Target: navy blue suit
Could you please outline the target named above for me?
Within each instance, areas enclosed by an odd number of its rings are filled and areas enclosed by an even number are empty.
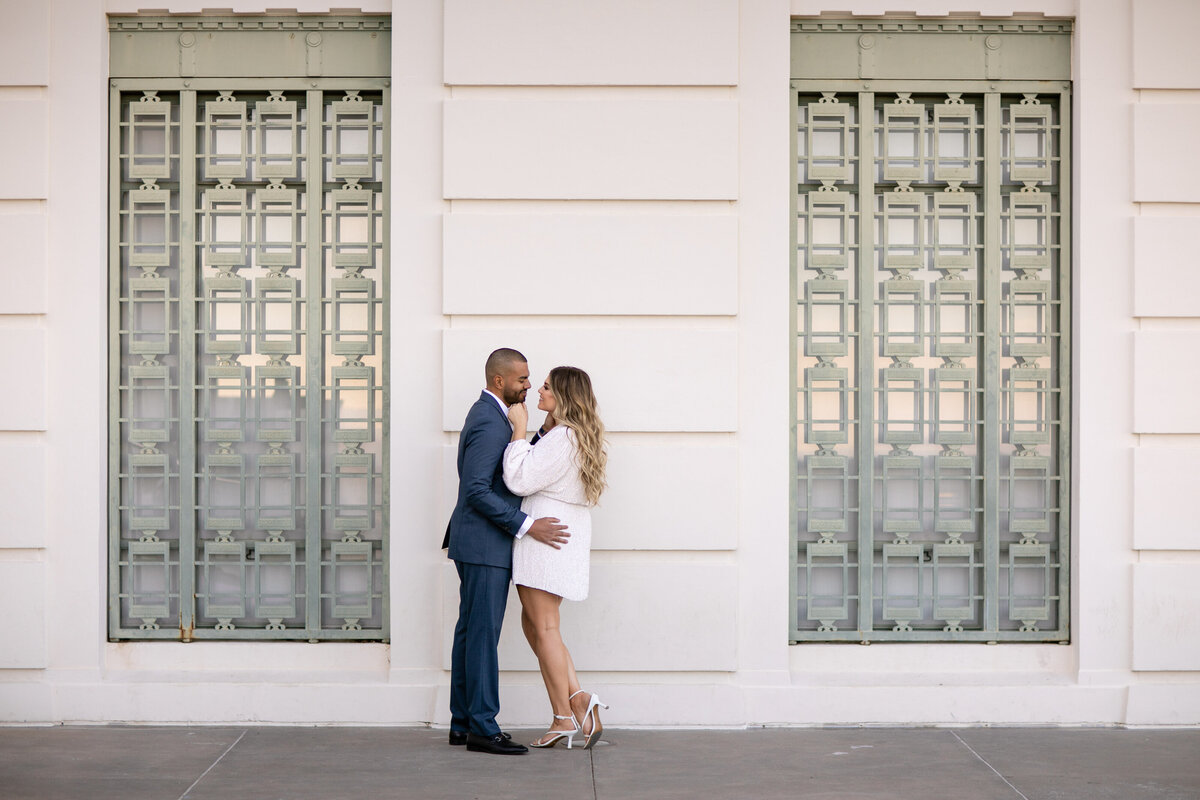
[[[460,608],[453,641],[450,702],[451,729],[490,737],[501,731],[494,719],[499,710],[499,674],[497,648],[506,604],[511,573],[513,540],[527,517],[519,510],[520,498],[509,491],[503,482],[502,457],[513,432],[506,416],[494,398],[483,391],[468,413],[460,438],[457,462],[459,477],[458,498],[443,541],[456,565],[460,579]]]

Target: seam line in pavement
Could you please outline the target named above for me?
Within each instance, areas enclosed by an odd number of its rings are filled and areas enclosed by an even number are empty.
[[[1018,795],[1025,800],[1030,799],[1020,791],[986,760],[968,744],[954,731],[950,731],[955,738],[970,752],[980,761],[986,766]]]
[[[596,783],[595,764],[595,756],[593,751],[585,751],[588,755],[590,764],[589,764],[591,773],[592,793],[592,800],[597,800],[598,794]]]
[[[240,736],[211,764],[187,789],[180,797],[179,800],[183,800],[220,761],[243,739],[249,730],[243,730]]]

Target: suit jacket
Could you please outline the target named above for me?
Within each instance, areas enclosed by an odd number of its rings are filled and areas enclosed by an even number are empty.
[[[480,396],[469,411],[460,437],[457,461],[459,477],[458,499],[447,529],[443,547],[449,547],[449,557],[456,561],[511,569],[513,539],[527,517],[519,510],[520,498],[508,490],[503,481],[503,453],[511,438],[512,428],[496,401],[484,391]]]

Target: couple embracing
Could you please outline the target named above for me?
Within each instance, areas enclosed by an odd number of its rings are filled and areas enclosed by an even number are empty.
[[[525,754],[528,749],[500,730],[495,718],[499,710],[499,670],[497,648],[511,579],[522,603],[522,629],[539,662],[554,718],[549,730],[530,746],[551,747],[565,739],[569,749],[577,736],[590,749],[603,732],[598,709],[609,707],[580,686],[572,659],[559,633],[559,608],[563,599],[584,600],[589,593],[590,510],[606,487],[604,433],[588,373],[573,367],[555,367],[538,391],[538,408],[546,413],[545,422],[530,441],[526,441],[528,411],[524,402],[530,386],[528,360],[516,350],[501,348],[490,354],[485,366],[486,387],[467,415],[458,447],[459,494],[444,541],[460,577],[459,617],[454,631],[450,695],[450,744],[495,754]]]

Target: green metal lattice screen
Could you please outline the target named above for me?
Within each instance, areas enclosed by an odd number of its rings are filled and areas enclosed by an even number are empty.
[[[1068,637],[1069,585],[1069,158],[1070,84],[1027,81],[794,80],[795,403],[791,637],[792,641],[1064,641]]]
[[[110,459],[109,612],[111,638],[364,640],[386,638],[387,625],[387,241],[387,81],[381,78],[113,79],[110,114]]]

